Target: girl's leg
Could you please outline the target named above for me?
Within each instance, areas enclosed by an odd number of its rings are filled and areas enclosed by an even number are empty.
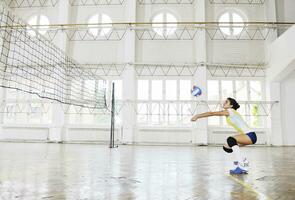
[[[240,135],[235,135],[234,137],[239,145],[240,146],[251,145],[253,144],[252,141],[248,135],[244,134],[238,134]]]
[[[242,134],[238,135],[235,136],[227,138],[228,148],[229,146],[232,150],[234,155],[235,155],[236,159],[238,162],[238,166],[242,169],[247,171],[246,168],[248,162],[247,162],[246,158],[242,156],[240,150],[240,146],[243,146],[252,144],[252,142],[250,138],[246,135]]]

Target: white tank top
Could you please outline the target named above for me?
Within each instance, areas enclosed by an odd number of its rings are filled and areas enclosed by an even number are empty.
[[[242,133],[246,134],[247,133],[252,132],[252,131],[242,117],[236,110],[232,109],[227,109],[228,113],[229,111],[229,116],[226,117],[227,124],[231,126],[239,132]]]

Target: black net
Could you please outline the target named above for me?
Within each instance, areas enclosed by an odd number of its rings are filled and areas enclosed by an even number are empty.
[[[0,5],[0,71],[1,87],[14,89],[29,93],[38,95],[39,97],[57,101],[61,103],[66,104],[98,109],[106,108],[106,100],[105,81],[100,77],[94,74],[89,70],[79,67],[79,64],[68,56],[51,42],[47,40],[36,30],[29,26],[20,19],[11,13],[11,11]]]

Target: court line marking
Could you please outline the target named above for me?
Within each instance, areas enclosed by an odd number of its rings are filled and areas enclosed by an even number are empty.
[[[264,194],[256,190],[249,184],[231,175],[226,174],[228,175],[227,176],[231,178],[233,180],[241,185],[247,189],[257,194],[261,199],[262,200],[273,200]]]

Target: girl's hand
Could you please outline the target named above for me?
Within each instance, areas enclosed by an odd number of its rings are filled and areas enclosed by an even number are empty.
[[[197,121],[198,117],[199,119],[198,115],[196,115],[192,117],[191,120],[192,122]]]

